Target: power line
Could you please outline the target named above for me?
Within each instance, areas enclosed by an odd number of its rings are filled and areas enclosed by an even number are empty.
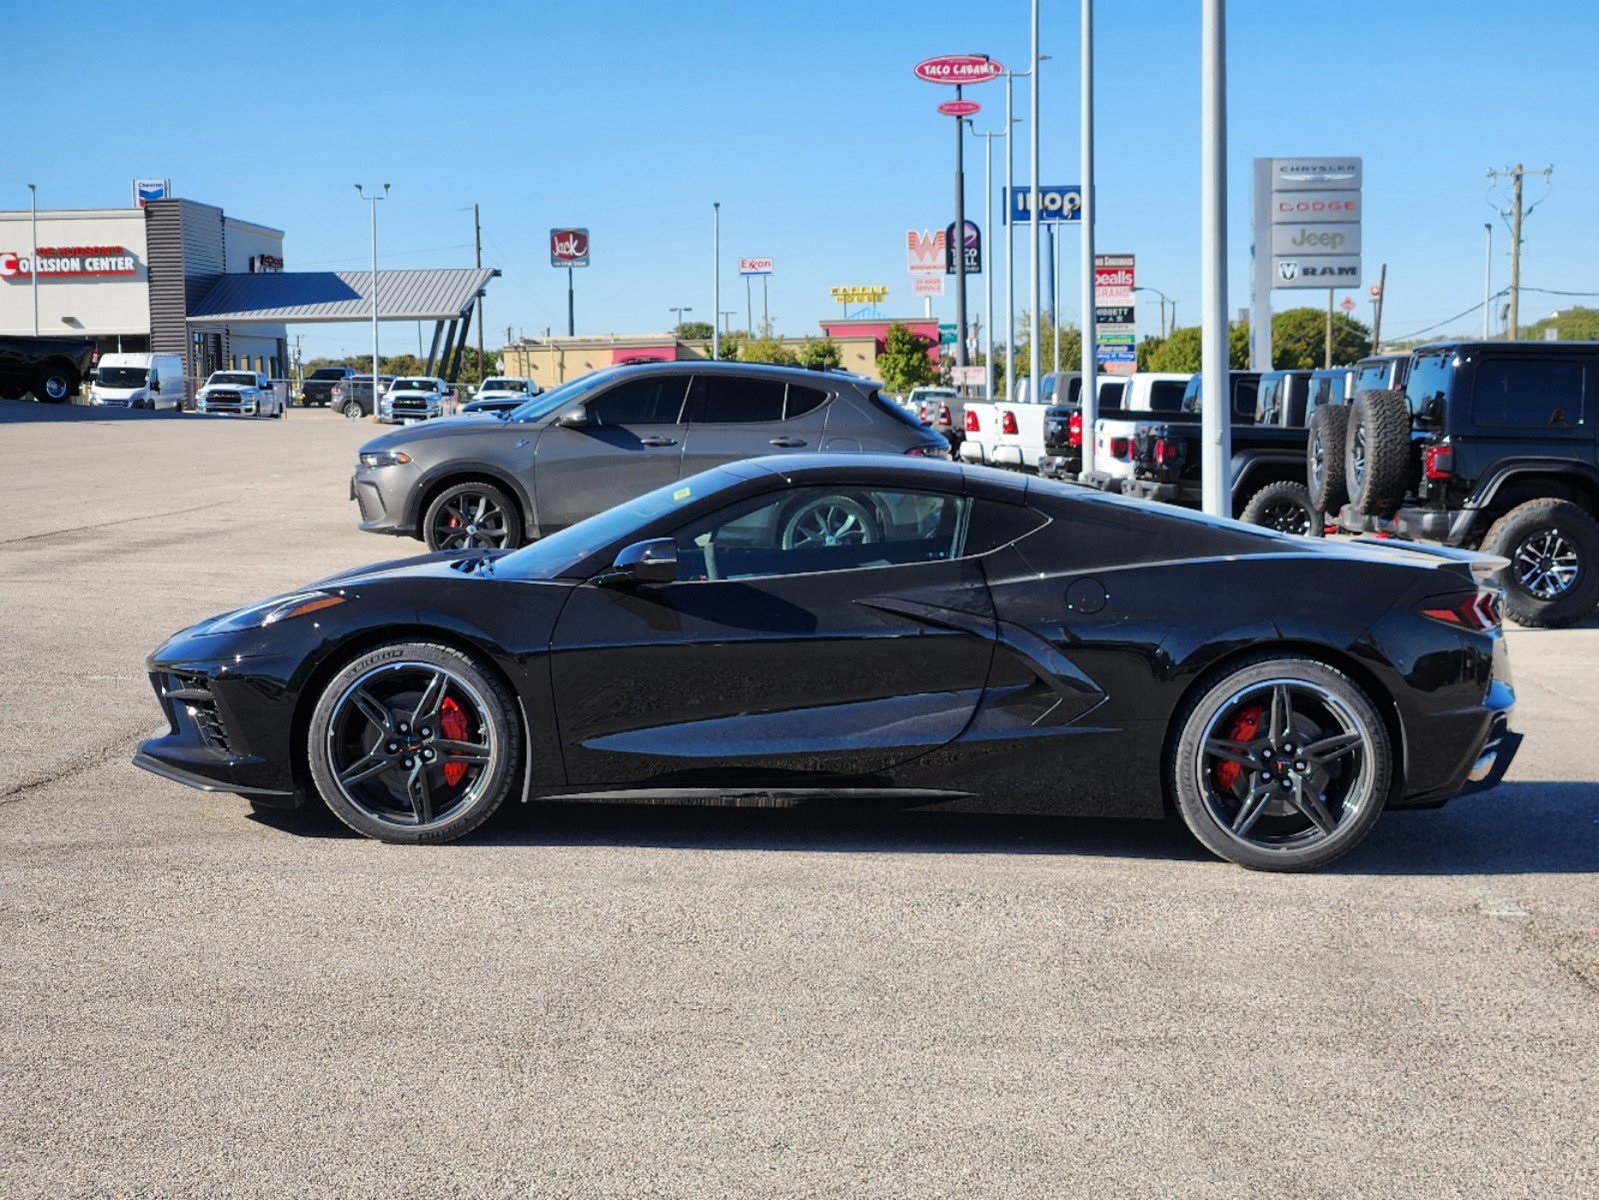
[[[1505,288],[1496,293],[1486,301],[1480,301],[1462,312],[1413,333],[1384,340],[1395,342],[1404,342],[1412,340],[1442,327],[1453,323],[1476,312],[1485,305],[1508,294],[1509,289]]]

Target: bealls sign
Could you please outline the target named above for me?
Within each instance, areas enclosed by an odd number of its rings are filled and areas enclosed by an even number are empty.
[[[982,55],[947,55],[927,59],[917,64],[913,70],[918,79],[934,83],[954,85],[982,83],[996,78],[1004,73],[1004,66],[997,61]]]

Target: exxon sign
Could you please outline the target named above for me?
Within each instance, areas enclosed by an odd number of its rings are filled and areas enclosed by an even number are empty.
[[[589,266],[590,244],[588,228],[558,228],[550,230],[551,265],[557,267],[585,267]]]

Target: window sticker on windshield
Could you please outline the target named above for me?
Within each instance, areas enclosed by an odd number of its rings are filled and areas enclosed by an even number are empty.
[[[673,498],[674,502],[681,501],[690,497],[691,493],[691,488],[686,487],[675,490],[673,494]]]

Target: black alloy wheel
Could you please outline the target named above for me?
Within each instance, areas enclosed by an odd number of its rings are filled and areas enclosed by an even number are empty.
[[[1242,521],[1281,532],[1305,536],[1322,536],[1321,514],[1312,504],[1309,491],[1305,485],[1292,481],[1279,481],[1263,487],[1252,496],[1241,515]]]
[[[1504,590],[1505,610],[1510,618],[1522,626],[1556,628],[1570,625],[1592,613],[1599,602],[1599,522],[1576,503],[1558,498],[1544,498],[1525,502],[1495,521],[1481,544],[1481,551],[1508,559],[1510,564],[1498,573],[1497,580]]]
[[[1220,857],[1253,869],[1288,871],[1317,868],[1353,848],[1365,835],[1383,808],[1391,780],[1391,751],[1387,727],[1364,691],[1342,672],[1316,660],[1267,657],[1235,669],[1201,692],[1178,719],[1180,732],[1171,763],[1171,786],[1179,812],[1198,840]]]
[[[782,549],[810,549],[844,545],[859,545],[880,541],[882,534],[877,518],[866,504],[850,496],[835,495],[820,497],[803,503],[791,510],[785,517],[781,534]]]
[[[501,684],[468,656],[450,647],[426,643],[397,643],[367,653],[340,672],[322,692],[310,725],[309,761],[315,786],[330,810],[352,829],[379,840],[414,843],[451,840],[475,828],[497,808],[514,785],[522,737],[513,702]]]
[[[430,550],[513,549],[521,545],[521,522],[519,510],[502,489],[486,482],[470,481],[447,488],[430,503],[424,521],[426,542]]]

